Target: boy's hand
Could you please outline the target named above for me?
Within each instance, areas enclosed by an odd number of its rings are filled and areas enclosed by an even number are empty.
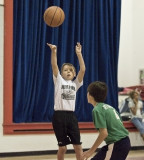
[[[140,95],[142,91],[142,89],[141,91],[138,87],[137,89],[136,87],[135,92],[138,92],[136,93]]]
[[[83,152],[81,159],[82,160],[88,160],[88,158],[93,154],[90,150],[86,150],[88,151]]]
[[[52,53],[56,53],[57,51],[57,47],[58,46],[54,45],[47,43],[47,44],[50,48],[52,52]]]
[[[82,48],[81,44],[78,42],[77,43],[77,44],[75,48],[76,54],[78,54],[76,55],[81,54]]]
[[[133,99],[134,104],[137,105],[138,104],[138,100],[137,99]]]

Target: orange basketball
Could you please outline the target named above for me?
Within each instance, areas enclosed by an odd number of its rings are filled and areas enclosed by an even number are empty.
[[[63,22],[65,18],[65,16],[64,12],[60,7],[56,6],[52,6],[48,8],[47,8],[44,13],[44,20],[47,25],[51,27],[56,27],[60,26]]]

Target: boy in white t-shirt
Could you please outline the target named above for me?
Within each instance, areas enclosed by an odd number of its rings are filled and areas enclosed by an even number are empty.
[[[59,148],[57,155],[57,159],[60,160],[64,160],[64,155],[66,151],[67,150],[66,145],[70,144],[74,144],[73,145],[76,155],[77,160],[80,160],[82,153],[83,153],[80,140],[80,132],[78,126],[78,122],[76,117],[74,113],[75,109],[76,93],[79,88],[83,85],[83,79],[85,72],[85,64],[81,52],[82,48],[80,44],[81,43],[77,43],[75,49],[78,59],[80,67],[77,77],[76,74],[75,68],[72,64],[68,63],[64,63],[62,66],[61,71],[61,75],[57,64],[57,46],[50,44],[47,43],[51,50],[51,62],[53,74],[53,78],[55,87],[54,98],[55,96],[54,109],[54,113],[52,122],[54,131],[58,142]],[[73,82],[73,80],[76,75],[76,78]]]

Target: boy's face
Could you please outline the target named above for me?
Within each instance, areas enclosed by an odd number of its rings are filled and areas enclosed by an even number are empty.
[[[67,65],[65,65],[62,70],[62,74],[61,72],[62,77],[66,80],[72,80],[74,78],[76,74],[74,69],[73,66]]]
[[[88,103],[91,103],[92,101],[92,95],[91,97],[88,91],[87,93],[87,99]]]
[[[97,102],[95,101],[94,97],[89,94],[89,92],[87,92],[87,99],[88,103],[93,104],[91,105],[96,106]]]

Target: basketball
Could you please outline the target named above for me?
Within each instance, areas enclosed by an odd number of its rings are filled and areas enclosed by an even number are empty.
[[[58,27],[59,26],[64,22],[65,16],[64,12],[60,7],[56,6],[52,6],[48,8],[47,8],[44,13],[44,20],[47,25],[51,27]]]

